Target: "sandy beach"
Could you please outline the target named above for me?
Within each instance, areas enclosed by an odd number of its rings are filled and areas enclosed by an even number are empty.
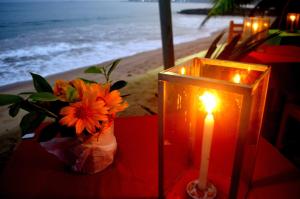
[[[124,99],[129,103],[129,107],[123,112],[119,114],[120,117],[144,115],[150,114],[151,111],[157,114],[157,102],[158,98],[157,91],[157,73],[163,70],[162,50],[160,49],[150,51],[141,53],[131,56],[122,58],[121,62],[118,67],[114,72],[112,76],[112,80],[124,80],[128,82],[127,86],[121,90],[122,95],[131,94]],[[9,117],[7,107],[0,107],[0,121],[1,125],[0,136],[1,149],[0,154],[14,147],[11,144],[18,140],[20,131],[18,126],[23,114],[19,113],[17,117],[13,118]],[[204,38],[189,42],[175,45],[175,58],[178,59],[207,49],[210,45],[212,41],[218,33],[214,33],[211,37]],[[94,74],[86,74],[83,72],[86,67],[78,69],[46,77],[47,80],[52,84],[58,79],[70,80],[75,78],[80,77],[97,81],[103,81],[102,76]],[[0,93],[8,93],[15,94],[26,91],[33,91],[32,81],[28,81],[14,84],[2,87],[0,87]],[[151,110],[150,112],[145,109]]]

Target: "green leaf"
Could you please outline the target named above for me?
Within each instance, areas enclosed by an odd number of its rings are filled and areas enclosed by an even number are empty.
[[[37,92],[22,92],[17,95],[30,95],[35,93]]]
[[[236,4],[238,3],[235,3],[239,1],[231,0],[215,0],[214,5],[210,11],[209,14],[209,16],[216,15],[224,14],[233,10],[235,4]]]
[[[21,97],[17,95],[5,94],[0,94],[0,106],[8,105],[11,104],[20,102],[24,99],[22,98]]]
[[[98,83],[95,81],[82,78],[79,78],[82,80],[86,83]]]
[[[73,87],[69,86],[67,89],[66,95],[67,99],[69,102],[73,102],[75,99],[77,95],[77,90]]]
[[[46,79],[45,79],[41,76],[37,74],[31,73],[31,75],[33,79],[33,83],[36,90],[36,91],[41,92],[48,92],[53,93],[52,87],[50,85],[47,81]]]
[[[18,113],[21,107],[21,103],[19,102],[12,104],[9,108],[9,114],[11,117],[15,117]]]
[[[110,91],[117,90],[122,88],[126,86],[127,84],[127,82],[123,80],[120,80],[116,82],[111,86]]]
[[[83,72],[88,73],[96,73],[103,74],[103,69],[95,66],[93,66],[88,68]]]
[[[45,142],[50,140],[56,136],[58,134],[59,130],[59,124],[57,122],[53,122],[55,123],[52,123],[46,126],[46,127],[42,129],[38,138],[38,141],[41,142]]]
[[[46,117],[45,114],[43,114],[36,112],[31,112],[27,114],[22,118],[20,125],[21,131],[22,129],[22,135],[24,135],[33,131],[38,127],[45,118]]]
[[[121,60],[122,59],[118,59],[114,61],[109,69],[107,76],[109,77],[110,75],[120,62]]]
[[[21,108],[29,112],[34,112],[32,111],[38,112],[44,114],[49,117],[55,118],[59,117],[56,114],[45,108],[38,105],[37,103],[31,102],[27,100],[23,100],[21,103]],[[52,102],[52,103],[56,103],[61,101],[54,101],[56,102]]]
[[[39,93],[35,93],[29,96],[29,99],[31,99],[35,101],[55,101],[59,99],[51,93],[47,92],[37,92]]]

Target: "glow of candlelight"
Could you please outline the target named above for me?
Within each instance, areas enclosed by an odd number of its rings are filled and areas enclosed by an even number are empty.
[[[246,24],[247,27],[250,27],[251,25],[250,21],[249,23],[248,21]]]
[[[240,83],[241,79],[241,78],[240,74],[235,74],[232,80],[233,80],[234,83]]]
[[[296,16],[295,15],[291,15],[290,18],[291,21],[294,22],[296,18]]]
[[[183,67],[180,69],[180,73],[183,75],[187,74],[186,73],[186,71],[185,67]]]
[[[204,106],[207,113],[212,113],[215,108],[216,108],[217,104],[217,100],[215,95],[214,95],[210,92],[206,91],[202,96],[199,96],[199,98],[202,102]]]
[[[253,23],[252,28],[254,31],[257,31],[258,27],[258,23]]]

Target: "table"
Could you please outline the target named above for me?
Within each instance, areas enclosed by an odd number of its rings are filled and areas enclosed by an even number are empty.
[[[147,117],[142,117],[120,118],[115,120],[115,134],[118,144],[118,150],[113,164],[103,172],[92,175],[81,175],[67,171],[65,166],[54,156],[48,153],[34,140],[24,140],[15,152],[0,177],[0,198],[11,199],[9,198],[38,199],[56,199],[64,198],[77,199],[120,198],[129,199],[133,198],[148,199],[155,198],[158,194],[158,167],[157,158],[158,154],[157,117]]]
[[[241,59],[241,61],[245,62],[263,64],[271,65],[273,64],[294,63],[300,63],[300,47],[289,45],[278,46],[272,45],[264,45],[259,48],[259,49],[248,54],[248,55]]]
[[[139,117],[117,118],[115,121],[115,133],[118,144],[118,151],[114,163],[103,172],[92,175],[82,175],[66,171],[65,167],[58,159],[41,148],[37,142],[33,140],[27,140],[22,142],[17,149],[3,171],[0,176],[0,198],[4,198],[8,199],[13,198],[59,198],[86,199],[101,198],[108,199],[125,198],[144,199],[157,198],[158,192],[158,135],[157,131],[158,127],[157,116],[143,116]],[[274,199],[278,198],[300,199],[300,172],[271,145],[262,138],[259,145],[257,161],[254,178],[254,187],[250,194],[250,199],[255,198]]]
[[[300,31],[292,32],[291,32],[280,30],[281,32],[278,36],[267,41],[268,44],[279,45],[295,45],[300,46]],[[278,29],[270,29],[269,32],[269,34],[271,34],[275,33],[279,31]]]
[[[286,103],[300,103],[300,80],[299,76],[300,72],[300,47],[287,45],[280,46],[268,45],[264,45],[257,50],[250,53],[239,61],[244,62],[262,64],[268,65],[272,67],[271,72],[269,84],[268,93],[266,104],[266,110],[269,110],[265,115],[264,123],[263,128],[263,135],[274,144],[276,141],[280,123],[281,121],[281,115],[283,114],[283,110]]]

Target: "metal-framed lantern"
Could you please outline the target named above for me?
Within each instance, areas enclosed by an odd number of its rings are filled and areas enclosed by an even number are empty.
[[[217,195],[221,198],[242,198],[247,194],[255,164],[256,150],[260,133],[270,72],[270,68],[266,66],[228,61],[194,58],[159,73],[158,83],[159,88],[159,198],[185,198],[189,195],[193,198],[213,198]]]
[[[299,13],[288,13],[287,15],[286,22],[286,26],[287,30],[291,32],[296,32],[294,31],[299,29],[299,25],[300,15]]]
[[[270,25],[270,18],[268,17],[246,17],[245,19],[244,17],[244,22],[243,33],[242,38],[246,38],[252,35],[259,33],[258,35],[258,39],[262,38],[266,36],[267,36]]]

